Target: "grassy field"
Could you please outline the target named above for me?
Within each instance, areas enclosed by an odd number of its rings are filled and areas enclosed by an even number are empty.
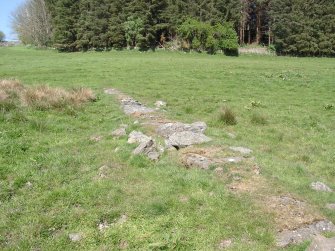
[[[168,103],[166,117],[184,122],[205,121],[209,126],[207,133],[219,145],[225,144],[246,146],[252,149],[264,176],[273,188],[279,192],[290,193],[313,205],[323,215],[335,223],[335,213],[325,208],[326,203],[335,203],[335,193],[317,193],[309,188],[311,181],[322,181],[335,189],[335,109],[324,109],[328,105],[335,104],[335,60],[324,58],[304,58],[261,56],[226,57],[221,55],[190,54],[165,52],[147,53],[133,52],[83,53],[62,54],[49,50],[39,50],[18,47],[14,48],[0,48],[0,79],[15,78],[30,86],[45,84],[51,86],[69,88],[81,86],[92,88],[98,97],[98,102],[85,104],[81,109],[43,110],[24,108],[0,112],[0,250],[109,250],[128,249],[151,250],[215,250],[222,240],[232,239],[234,244],[229,250],[276,250],[274,239],[274,223],[271,215],[263,212],[250,196],[234,196],[212,172],[185,169],[173,159],[164,156],[158,163],[153,163],[142,157],[131,157],[133,146],[126,144],[127,138],[113,139],[109,133],[125,122],[131,126],[126,130],[143,129],[138,125],[133,125],[133,119],[123,114],[116,100],[102,93],[105,87],[114,87],[149,105],[153,105],[156,100],[163,100]],[[230,107],[236,115],[238,124],[227,127],[217,119],[222,106]],[[72,243],[67,236],[71,233],[81,233],[82,241]],[[98,143],[89,140],[92,135],[100,135],[104,138]],[[308,243],[286,249],[289,250],[304,250]],[[111,226],[100,232],[98,225],[107,222]],[[236,139],[227,138],[227,132],[237,134]],[[102,166],[108,166],[104,170],[104,179],[99,176]]]

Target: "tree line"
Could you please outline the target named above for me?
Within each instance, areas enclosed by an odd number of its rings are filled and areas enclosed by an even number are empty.
[[[164,47],[178,49],[204,51],[211,53],[221,50],[227,53],[234,53],[239,45],[255,43],[274,46],[278,53],[305,56],[335,56],[335,0],[329,0],[162,0],[27,0],[13,15],[13,26],[22,42],[39,46],[52,46],[62,51],[108,50],[112,48],[120,49],[125,47],[146,50],[151,48]]]

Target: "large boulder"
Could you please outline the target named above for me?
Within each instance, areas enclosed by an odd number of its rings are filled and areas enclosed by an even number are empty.
[[[309,225],[301,227],[301,228],[293,230],[287,230],[280,232],[277,236],[277,246],[281,247],[285,247],[291,244],[298,244],[311,239],[314,236],[320,234],[324,232],[335,232],[335,225],[331,222],[326,220],[322,220],[322,221],[315,222]]]
[[[208,170],[211,164],[213,164],[213,162],[208,158],[198,154],[188,154],[187,156],[186,154],[184,161],[186,166],[191,168],[192,167]]]
[[[140,144],[144,142],[149,142],[147,141],[151,140],[151,137],[150,137],[146,135],[141,132],[137,131],[133,131],[129,134],[128,138],[128,142],[129,144],[140,143]]]
[[[327,238],[320,235],[318,235],[314,237],[313,241],[307,251],[334,251],[335,249],[335,238]]]
[[[190,124],[185,124],[180,122],[176,122],[174,123],[167,123],[162,125],[158,127],[157,132],[160,135],[166,138],[167,138],[173,134],[179,132],[188,131],[196,133],[204,133],[207,128],[207,127],[206,123],[202,122],[197,122]]]
[[[133,155],[145,154],[148,158],[155,161],[159,159],[160,155],[164,152],[164,148],[160,147],[152,138],[146,135],[141,132],[135,131],[134,131],[129,134],[128,143],[139,143],[138,147],[133,151]]]
[[[172,134],[166,141],[167,148],[168,147],[174,147],[178,149],[181,148],[196,144],[200,144],[205,143],[211,141],[211,138],[208,137],[201,133],[197,133],[190,131],[184,131],[180,132],[177,132]]]

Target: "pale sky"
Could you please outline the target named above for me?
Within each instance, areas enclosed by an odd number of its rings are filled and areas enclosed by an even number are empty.
[[[12,12],[22,3],[26,1],[27,0],[0,0],[0,31],[2,31],[4,32],[6,36],[6,40],[12,40],[16,37],[11,28],[11,19],[10,17]]]

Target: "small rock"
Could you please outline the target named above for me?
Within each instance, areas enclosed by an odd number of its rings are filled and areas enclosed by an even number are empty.
[[[101,141],[103,137],[98,135],[94,135],[90,137],[90,141],[97,142]]]
[[[227,157],[229,158],[224,158],[224,161],[230,163],[239,163],[243,161],[245,159],[241,157]]]
[[[198,154],[190,154],[186,156],[186,165],[189,167],[196,167],[202,169],[209,169],[209,168],[212,163],[207,157],[202,156]]]
[[[335,210],[335,203],[329,203],[331,204],[327,204],[326,207],[331,210]]]
[[[123,127],[121,127],[117,129],[112,132],[111,135],[114,137],[119,137],[126,136],[126,129]]]
[[[122,240],[119,245],[119,247],[121,250],[128,249],[129,245],[127,241]]]
[[[313,241],[310,246],[306,251],[334,251],[335,249],[335,238],[329,238],[329,239],[320,235],[318,235],[314,237]]]
[[[166,107],[167,103],[163,101],[159,100],[160,101],[156,101],[155,104],[155,105],[157,108]]]
[[[147,153],[152,146],[154,145],[154,141],[151,139],[147,140],[149,141],[143,142],[133,151],[134,156],[135,155],[139,155],[140,154]]]
[[[150,137],[146,135],[141,132],[137,131],[132,131],[129,135],[128,139],[128,143],[132,144],[135,143],[140,143],[147,142],[152,139],[150,138],[152,137]]]
[[[111,95],[117,95],[121,93],[117,90],[112,88],[108,88],[110,89],[106,89],[105,88],[104,93]]]
[[[118,219],[117,224],[120,224],[121,225],[125,223],[128,219],[127,215],[123,215]]]
[[[154,150],[149,152],[148,151],[147,156],[148,158],[153,161],[158,161],[160,157],[160,153]]]
[[[108,223],[106,221],[102,221],[104,222],[98,224],[98,229],[101,233],[102,232],[108,228],[110,227]]]
[[[253,173],[256,175],[260,175],[261,171],[259,166],[258,165],[254,165],[256,166],[253,166]]]
[[[203,134],[201,133],[196,133],[189,131],[183,131],[181,132],[173,133],[168,139],[166,142],[166,145],[175,147],[179,149],[179,148],[183,148],[188,146],[196,144],[200,144],[205,143],[211,141],[211,139]]]
[[[79,233],[70,233],[69,235],[69,239],[73,242],[77,242],[81,240],[82,239],[82,235]]]
[[[239,152],[239,153],[247,155],[252,153],[252,150],[244,147],[229,147],[229,149],[235,152]]]
[[[102,178],[106,178],[108,176],[109,168],[108,166],[104,165],[100,167],[99,170],[99,177]]]
[[[219,245],[219,249],[225,249],[231,247],[232,243],[232,240],[228,239],[229,240],[222,240]]]
[[[157,151],[157,147],[155,143],[151,138],[150,140],[141,143],[133,152],[134,155],[145,154],[146,154],[149,159],[153,161],[157,161],[159,158],[162,152]]]
[[[33,185],[29,180],[26,184],[27,189],[28,188],[31,188]]]
[[[199,121],[197,122],[195,122],[190,125],[192,129],[192,131],[197,132],[199,132],[197,131],[198,129],[199,131],[200,132],[203,133],[205,132],[207,128],[207,124],[205,122]]]
[[[317,191],[332,192],[332,189],[328,187],[328,186],[323,183],[318,181],[319,182],[315,182],[311,183],[310,187],[312,187],[310,188]]]
[[[114,149],[114,151],[116,154],[119,150],[119,147],[118,147]]]
[[[235,139],[236,137],[236,135],[232,133],[226,132],[226,135],[230,138]]]
[[[189,201],[189,198],[186,196],[180,196],[179,201],[183,203],[185,203]]]
[[[135,125],[139,124],[139,121],[137,120],[135,120],[133,124]]]

